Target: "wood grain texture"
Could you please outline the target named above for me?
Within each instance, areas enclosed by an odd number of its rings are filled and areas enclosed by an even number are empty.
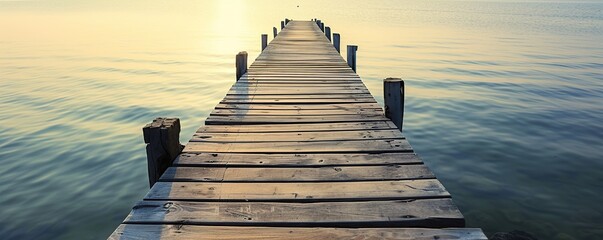
[[[464,218],[457,208],[449,198],[441,199],[427,199],[386,201],[301,203],[255,202],[242,203],[238,202],[198,202],[176,201],[142,201],[136,204],[131,212],[124,221],[124,223],[154,224],[180,224],[203,225],[232,226],[330,227],[464,227]]]
[[[308,115],[286,116],[282,116],[278,117],[261,115],[235,115],[227,116],[211,115],[207,118],[205,123],[208,125],[217,125],[240,124],[291,124],[296,123],[300,124],[307,123],[330,123],[353,122],[382,121],[387,121],[387,118],[380,114],[367,114],[362,116],[354,115]]]
[[[182,153],[174,162],[173,166],[205,167],[216,166],[245,167],[299,167],[342,166],[373,166],[397,164],[422,164],[421,159],[413,153],[392,153],[370,154],[268,154],[248,154],[226,153]]]
[[[387,200],[422,199],[427,198],[444,198],[451,197],[438,180],[432,179],[424,179],[420,180],[378,181],[363,182],[307,183],[302,182],[266,183],[248,182],[244,183],[188,182],[158,182],[146,196],[144,200],[204,201],[214,201],[267,202],[271,201],[280,202],[301,202],[352,201]]]
[[[378,109],[382,109],[381,106],[376,103],[358,103],[336,104],[292,104],[288,105],[278,104],[218,104],[215,109],[230,109],[253,110],[343,110]]]
[[[161,181],[187,181],[210,182],[338,182],[391,180],[420,179],[435,178],[432,172],[424,165],[389,165],[385,166],[351,166],[329,167],[305,168],[248,168],[226,167],[169,167],[159,180]]]
[[[359,99],[369,99],[373,96],[367,93],[361,94],[356,93],[344,94],[337,93],[329,94],[288,94],[284,93],[282,94],[229,94],[224,97],[224,100],[229,100],[252,99],[302,99],[300,100],[309,99],[313,99],[317,98],[322,99],[340,99],[344,98]]]
[[[256,99],[224,99],[219,103],[226,104],[334,104],[357,103],[376,103],[375,99],[369,98],[320,98],[302,99],[304,100],[296,99],[265,99],[260,98]]]
[[[246,132],[253,133],[293,132],[322,132],[345,131],[368,130],[379,130],[398,129],[391,121],[376,121],[372,122],[366,121],[362,122],[324,123],[302,124],[297,123],[289,124],[266,124],[244,125],[210,125],[202,127],[196,131],[199,133],[220,132],[225,133],[242,133]]]
[[[358,140],[383,139],[403,139],[405,138],[400,131],[392,130],[364,130],[360,131],[328,131],[306,132],[267,133],[196,133],[190,141],[193,142],[268,142],[293,141],[305,142],[324,141],[353,141]]]
[[[184,147],[183,153],[209,152],[218,153],[374,153],[397,152],[411,152],[412,148],[406,140],[400,139],[394,140],[376,140],[354,141],[327,141],[305,142],[257,142],[249,143],[245,142],[241,143],[205,142],[190,142]]]
[[[252,109],[248,110],[244,109],[216,109],[210,113],[210,115],[223,116],[280,116],[302,116],[306,115],[313,116],[340,115],[353,115],[350,117],[359,117],[383,114],[383,111],[380,109],[341,109],[319,110],[298,110],[258,110]]]
[[[109,240],[147,240],[151,239],[174,240],[281,240],[285,239],[290,240],[347,240],[351,239],[412,240],[431,240],[435,239],[444,240],[487,240],[487,238],[480,229],[472,228],[423,229],[421,228],[281,228],[259,227],[236,227],[214,226],[176,225],[152,225],[122,224],[115,230],[109,238]]]

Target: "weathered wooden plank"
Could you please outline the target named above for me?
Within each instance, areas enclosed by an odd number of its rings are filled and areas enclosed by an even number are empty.
[[[413,153],[392,153],[370,154],[253,154],[219,153],[183,153],[174,161],[173,166],[183,166],[202,167],[219,166],[242,167],[308,167],[331,166],[371,166],[397,164],[422,164],[421,159]]]
[[[296,99],[224,99],[219,103],[226,104],[334,104],[357,103],[376,103],[375,99],[369,98],[362,98],[358,99],[348,98],[335,99],[331,98],[314,98],[312,99],[306,99],[302,100]]]
[[[228,132],[235,132],[239,133],[248,132],[252,133],[253,132],[267,133],[274,132],[316,132],[323,131],[327,132],[336,131],[372,130],[398,129],[391,121],[379,121],[371,122],[367,121],[365,122],[335,123],[324,123],[302,124],[297,123],[293,124],[268,124],[246,125],[209,125],[202,127],[197,130],[198,133],[217,132],[225,133]]]
[[[307,99],[352,99],[370,101],[374,101],[372,95],[366,93],[364,94],[298,94],[284,95],[287,93],[274,95],[270,94],[256,94],[258,95],[252,93],[246,94],[244,92],[241,94],[229,94],[224,97],[224,99],[229,100],[241,100],[264,99],[271,100],[290,99],[288,100],[294,99],[300,101]]]
[[[298,115],[363,115],[374,115],[383,114],[383,110],[379,108],[371,108],[367,109],[361,108],[354,109],[340,109],[318,110],[304,110],[300,109],[280,110],[267,110],[245,109],[215,109],[209,114],[212,115],[230,116],[233,115],[272,115],[270,116],[279,115],[285,116]]]
[[[309,75],[314,76],[319,76],[323,75],[328,76],[355,76],[350,74],[354,72],[347,70],[331,69],[320,69],[320,70],[308,68],[303,69],[301,68],[294,70],[279,70],[264,68],[266,69],[258,68],[253,68],[253,70],[247,72],[253,76],[272,75],[295,76],[305,76]]]
[[[361,79],[359,77],[331,75],[302,76],[278,75],[243,75],[239,80],[245,80],[249,81],[260,80],[268,81],[269,80],[289,80],[294,81],[292,80],[307,81],[324,81],[326,80],[334,82],[339,81],[354,81],[361,82]]]
[[[344,108],[342,109],[315,110],[295,109],[291,109],[287,110],[283,109],[277,110],[250,109],[214,109],[210,115],[219,115],[223,116],[236,115],[342,115],[355,114],[362,115],[371,114],[369,115],[383,114],[383,109],[379,108]]]
[[[323,131],[315,132],[298,132],[276,133],[196,133],[190,141],[193,142],[267,142],[290,141],[308,142],[319,141],[347,141],[375,139],[404,139],[404,137],[400,131],[394,130],[364,130],[360,131],[337,131],[327,132]]]
[[[342,95],[359,94],[369,94],[370,92],[366,89],[356,89],[344,90],[346,89],[339,90],[335,89],[307,88],[284,88],[280,89],[268,88],[233,88],[226,94],[233,95],[295,95],[293,94],[302,95],[331,95],[338,94]]]
[[[378,105],[373,103],[360,103],[357,105],[351,103],[349,104],[290,104],[286,105],[268,104],[220,104],[213,110],[211,115],[230,115],[253,114],[251,113],[261,114],[294,115],[302,114],[313,115],[317,115],[314,113],[323,113],[323,115],[356,114],[360,115],[369,113],[380,114],[384,114],[383,109],[378,107]],[[284,98],[299,99],[308,99],[303,96],[293,97],[296,95],[288,95]],[[243,96],[228,96],[225,98],[238,99],[246,98]],[[271,99],[271,97],[267,97],[263,99]],[[262,98],[260,95],[258,98]]]
[[[196,202],[174,201],[144,201],[137,203],[123,223],[130,224],[136,223],[145,224],[179,224],[237,226],[270,226],[293,227],[441,227],[464,227],[464,218],[450,198],[439,199],[399,200],[394,201],[338,202],[301,203],[253,202],[244,203],[236,202]]]
[[[305,62],[299,62],[301,61],[296,62],[288,61],[284,62],[262,61],[257,61],[250,67],[257,68],[261,68],[263,67],[276,69],[279,68],[290,68],[294,67],[299,68],[334,68],[345,67],[348,65],[345,63],[335,63],[331,62],[329,63],[313,62],[309,61]]]
[[[388,165],[384,166],[348,166],[328,167],[306,168],[251,168],[229,167],[169,167],[159,180],[161,181],[184,181],[207,182],[337,182],[397,180],[426,179],[435,178],[432,172],[424,165]]]
[[[151,239],[174,240],[275,240],[279,239],[298,240],[318,239],[323,240],[375,239],[392,240],[405,240],[434,239],[449,240],[453,239],[458,240],[487,240],[487,238],[480,229],[472,228],[458,228],[436,229],[414,228],[286,228],[250,227],[206,226],[184,225],[156,225],[122,224],[115,230],[109,238],[109,240],[147,240]]]
[[[271,124],[312,123],[329,123],[352,122],[384,121],[388,120],[384,116],[379,114],[372,115],[366,114],[368,115],[334,115],[312,116],[306,116],[302,115],[296,116],[281,116],[277,118],[273,116],[247,116],[243,115],[239,116],[222,116],[210,115],[205,122],[208,125],[217,125],[240,124]]]
[[[353,91],[367,91],[366,87],[362,86],[349,86],[345,85],[339,86],[329,86],[327,87],[319,85],[317,86],[295,87],[283,86],[277,89],[272,87],[268,87],[255,85],[242,85],[236,84],[231,87],[230,92],[238,91],[236,92],[245,91],[251,92],[266,91],[281,90],[282,92],[305,91],[321,91],[319,90],[326,91],[336,92]],[[281,95],[284,93],[279,93],[276,95]]]
[[[331,74],[296,74],[298,75],[290,74],[260,74],[257,73],[253,74],[247,74],[241,78],[250,79],[261,79],[263,78],[270,79],[268,78],[283,79],[287,78],[292,79],[303,79],[310,80],[314,79],[318,80],[327,79],[333,79],[333,80],[337,79],[349,81],[349,80],[359,78],[356,76],[351,75]]]
[[[412,148],[406,140],[369,140],[365,141],[328,141],[306,142],[267,142],[245,143],[232,143],[210,142],[189,142],[182,151],[188,153],[202,152],[225,153],[374,153],[397,152],[411,152]]]
[[[365,87],[363,84],[355,81],[350,81],[346,82],[340,81],[331,82],[327,80],[310,82],[304,81],[289,81],[285,80],[279,81],[272,80],[270,81],[240,81],[236,83],[236,86],[241,87],[251,86],[264,87],[272,87],[276,88],[291,87],[305,87],[309,86],[318,87],[335,87],[339,86],[358,87]]]
[[[291,104],[287,105],[277,104],[218,104],[214,109],[232,109],[255,110],[363,110],[378,109],[382,109],[380,105],[376,103],[348,103],[346,104]]]
[[[326,68],[280,68],[260,67],[251,67],[248,72],[252,74],[258,73],[262,74],[263,73],[286,73],[301,74],[310,73],[314,74],[319,73],[340,73],[349,74],[354,72],[347,68],[343,67],[333,68],[334,67]]]
[[[306,112],[292,113],[281,113],[277,111],[266,113],[253,113],[247,114],[243,113],[227,114],[222,113],[216,114],[210,114],[208,120],[213,121],[215,120],[222,121],[229,119],[228,121],[233,121],[239,122],[242,120],[241,124],[277,123],[282,122],[288,123],[292,119],[299,119],[299,121],[295,121],[292,123],[304,123],[327,122],[356,122],[365,120],[370,121],[377,121],[382,120],[379,113],[375,113],[339,114],[314,114]],[[271,117],[277,117],[280,119],[271,119],[264,123],[265,119]],[[210,124],[215,124],[212,121]],[[320,118],[322,120],[315,120]],[[339,119],[346,119],[344,120],[337,120]]]
[[[283,66],[277,67],[265,67],[267,66],[260,67],[256,66],[252,67],[250,67],[250,70],[259,71],[267,70],[272,71],[276,71],[281,72],[279,71],[287,72],[291,71],[293,72],[307,70],[315,70],[321,72],[323,71],[328,72],[337,72],[346,71],[348,74],[350,69],[346,66],[344,65],[336,66],[332,66],[328,65],[326,66],[310,67],[306,68],[288,67]]]
[[[296,123],[300,124],[319,123],[331,123],[354,122],[386,121],[387,119],[382,114],[365,114],[363,115],[303,115],[279,116],[276,118],[272,115],[231,115],[227,116],[211,115],[206,119],[206,125],[210,125],[249,124],[291,124]]]
[[[359,182],[308,183],[293,182],[283,183],[258,183],[252,182],[240,183],[190,182],[158,182],[143,199],[147,200],[194,201],[208,201],[273,202],[293,202],[360,201],[399,200],[413,199],[444,198],[451,196],[437,179],[425,179],[423,180],[383,181]]]
[[[359,85],[363,82],[358,78],[351,78],[341,79],[332,77],[320,78],[306,79],[308,78],[300,78],[292,76],[288,76],[286,77],[282,77],[278,78],[272,77],[254,77],[252,78],[246,77],[243,82],[250,82],[257,83],[255,82],[278,83],[285,83],[290,84],[294,83],[301,84],[340,84],[338,85],[346,84]]]

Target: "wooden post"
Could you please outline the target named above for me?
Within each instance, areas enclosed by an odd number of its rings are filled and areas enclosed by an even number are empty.
[[[320,29],[321,24],[321,20],[319,18],[316,22],[317,25]]]
[[[277,36],[277,28],[275,27],[273,27],[273,37],[276,38]]]
[[[404,81],[399,78],[387,78],[383,80],[384,98],[384,108],[385,116],[388,118],[402,131],[403,123],[405,88]]]
[[[326,28],[325,26],[325,34],[328,40],[331,41],[332,41],[331,34],[331,28],[327,26]]]
[[[335,48],[339,53],[340,51],[340,34],[338,33],[333,33],[333,44]]]
[[[283,21],[281,21],[281,30],[285,28],[285,22]]]
[[[347,45],[347,61],[348,65],[352,68],[355,73],[356,71],[356,52],[358,48],[358,46],[354,45]]]
[[[325,32],[325,23],[323,22],[321,22],[320,27],[322,32]]]
[[[143,129],[144,142],[147,144],[146,148],[148,167],[148,174],[150,187],[152,187],[165,171],[172,163],[176,157],[180,154],[184,147],[179,141],[179,135],[181,128],[179,118],[157,118],[151,123],[146,125]]]
[[[288,18],[285,18],[285,25],[287,25],[290,21]]]
[[[239,52],[236,56],[236,80],[238,81],[247,71],[247,62],[248,56],[247,52],[243,51],[241,52]]]
[[[268,43],[267,40],[268,42],[268,35],[266,34],[262,34],[261,37],[262,51],[267,47]]]

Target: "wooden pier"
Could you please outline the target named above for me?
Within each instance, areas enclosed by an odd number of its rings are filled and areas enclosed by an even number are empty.
[[[240,70],[238,80],[173,162],[149,165],[152,173],[161,177],[151,181],[152,188],[109,238],[116,239],[487,239],[479,229],[466,228],[463,216],[453,202],[449,193],[415,153],[397,125],[388,118],[352,68],[346,62],[321,29],[325,29],[324,23],[316,21],[286,21],[282,29],[270,43],[248,69]],[[146,128],[145,139],[152,149],[154,145],[166,149],[181,149],[178,143],[166,147],[174,131],[179,131],[179,122],[160,119]],[[162,142],[151,139],[154,135],[169,139]],[[151,149],[151,156],[167,156],[171,154],[154,153]],[[339,45],[339,33],[335,39]]]

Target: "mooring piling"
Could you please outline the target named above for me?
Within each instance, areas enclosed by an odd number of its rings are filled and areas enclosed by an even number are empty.
[[[261,37],[261,47],[262,51],[267,47],[268,43],[268,35],[266,34],[262,34]]]
[[[405,88],[404,81],[399,78],[387,78],[383,80],[384,100],[384,108],[385,116],[391,120],[398,128],[401,132],[403,127],[404,102],[405,94]]]
[[[177,118],[156,118],[153,122],[143,127],[143,136],[146,146],[148,173],[149,186],[152,187],[181,152],[184,146],[180,144],[179,139],[180,129],[181,131],[180,120]]]
[[[236,64],[235,62],[236,70],[236,78],[237,82],[247,71],[247,69],[248,53],[245,51],[241,51],[243,52],[239,52],[236,56]]]
[[[355,73],[357,71],[356,64],[356,54],[358,47],[359,46],[353,45],[347,45],[347,62],[348,64],[352,69]]]
[[[334,48],[338,51],[336,52],[340,52],[340,34],[338,33],[333,33],[333,41],[332,41]]]

